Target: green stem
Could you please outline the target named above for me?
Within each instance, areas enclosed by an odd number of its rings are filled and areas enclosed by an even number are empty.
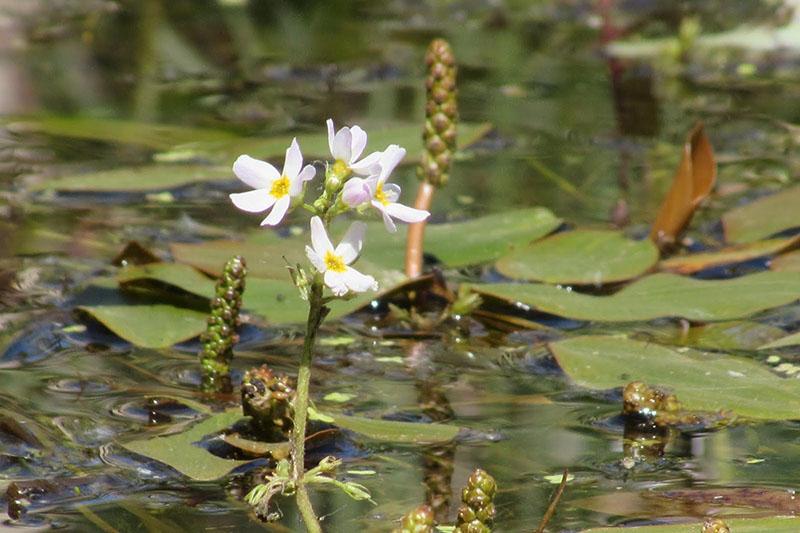
[[[322,296],[323,288],[321,277],[317,274],[312,283],[309,298],[309,312],[304,345],[298,373],[296,394],[294,404],[294,427],[292,433],[292,461],[293,471],[292,476],[296,485],[296,497],[298,508],[309,533],[321,533],[321,528],[310,501],[304,480],[305,462],[305,441],[311,369],[316,335],[319,327],[328,310],[323,304]]]

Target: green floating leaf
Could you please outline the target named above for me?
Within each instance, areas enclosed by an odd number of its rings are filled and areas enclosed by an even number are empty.
[[[800,530],[800,518],[788,516],[781,517],[750,519],[723,519],[734,533],[795,533]],[[703,522],[681,524],[616,528],[609,527],[605,528],[594,528],[583,531],[587,533],[698,533],[702,531]]]
[[[178,263],[157,262],[153,263],[123,267],[117,274],[117,280],[122,285],[135,285],[143,281],[154,281],[178,288],[190,293],[210,299],[214,296],[214,281],[190,266]]]
[[[120,337],[138,346],[149,348],[164,348],[197,336],[205,330],[207,314],[192,310],[163,304],[140,305],[107,305],[81,306],[77,309],[85,312]]]
[[[772,349],[785,347],[790,346],[800,345],[800,332],[796,332],[796,333],[785,336],[763,345],[758,348],[760,349]]]
[[[30,118],[15,122],[11,126],[16,129],[22,129],[57,136],[126,144],[135,144],[158,150],[165,150],[179,144],[193,142],[218,142],[233,139],[237,136],[227,131],[123,120],[85,117],[48,116],[39,118]]]
[[[247,154],[260,159],[282,158],[293,137],[297,137],[305,159],[310,160],[316,157],[330,156],[327,135],[321,123],[318,133],[285,134],[261,138],[241,138],[217,141],[205,141],[201,139],[190,140],[185,144],[173,147],[175,152],[190,152],[222,164],[231,164],[240,154]],[[421,131],[419,124],[403,124],[384,127],[368,127],[368,151],[381,150],[390,144],[399,144],[407,149],[406,163],[415,162],[421,155],[423,147],[420,141]],[[486,135],[492,128],[490,124],[459,123],[458,128],[460,148],[468,147]],[[161,154],[161,158],[169,157],[169,154]]]
[[[795,251],[780,256],[772,260],[770,264],[770,269],[775,271],[784,272],[791,272],[800,273],[800,251]]]
[[[670,274],[655,274],[637,281],[610,296],[594,296],[576,293],[568,288],[561,288],[549,285],[508,283],[498,284],[473,284],[470,288],[482,294],[525,305],[539,311],[573,319],[612,322],[645,321],[663,317],[681,317],[697,321],[716,321],[740,319],[763,310],[791,303],[800,299],[800,277],[792,273],[763,272],[726,280],[698,280]]]
[[[670,258],[659,263],[659,270],[673,272],[681,274],[692,274],[708,268],[738,263],[776,254],[793,247],[800,243],[800,237],[790,237],[781,239],[773,239],[734,246],[713,251],[676,256]]]
[[[229,168],[213,166],[156,164],[144,166],[119,168],[111,170],[92,172],[56,178],[36,184],[31,190],[55,189],[59,191],[76,192],[137,192],[173,189],[190,183],[229,180],[234,176]]]
[[[750,203],[727,212],[721,217],[727,242],[743,243],[756,241],[786,230],[800,226],[800,219],[795,211],[800,203],[800,186],[795,186],[782,191],[756,200]]]
[[[627,280],[639,276],[647,271],[657,262],[659,254],[657,247],[649,240],[636,241],[628,239],[620,232],[604,230],[576,230],[555,235],[516,250],[498,260],[495,267],[502,274],[513,279],[544,281],[550,283],[599,285]]]
[[[425,252],[435,255],[441,262],[450,267],[459,267],[487,262],[497,259],[515,247],[526,245],[552,232],[562,224],[562,220],[546,208],[535,207],[493,214],[462,222],[435,224],[427,224],[424,245]],[[382,235],[380,239],[371,240],[365,248],[363,259],[368,262],[386,267],[400,268],[404,260],[404,250],[408,226],[401,225],[397,233],[387,235],[380,222],[368,225],[368,235]]]
[[[639,380],[654,386],[666,387],[675,393],[683,408],[694,411],[731,411],[745,418],[775,420],[796,419],[800,410],[800,381],[782,379],[760,364],[748,359],[723,354],[706,352],[685,348],[669,348],[654,343],[609,336],[583,336],[551,343],[549,348],[565,373],[580,386],[597,389],[609,389]]]
[[[219,432],[229,427],[242,418],[241,408],[233,408],[214,415],[192,426],[188,430],[167,436],[160,436],[123,443],[122,446],[135,453],[154,459],[171,467],[190,478],[200,481],[209,481],[218,479],[233,469],[249,461],[223,459],[212,454],[196,443],[209,435]]]
[[[460,427],[439,423],[417,423],[385,420],[329,413],[318,413],[324,417],[329,417],[334,425],[360,434],[373,440],[401,444],[415,444],[448,442],[454,439],[460,431]]]

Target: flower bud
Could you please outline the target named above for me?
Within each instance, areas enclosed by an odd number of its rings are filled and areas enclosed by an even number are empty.
[[[355,208],[367,202],[373,197],[365,179],[359,178],[350,178],[344,185],[341,197],[344,204],[351,208]]]

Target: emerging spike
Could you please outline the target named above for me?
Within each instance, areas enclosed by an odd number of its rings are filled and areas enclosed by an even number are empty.
[[[496,512],[493,500],[497,490],[497,484],[493,477],[481,469],[476,469],[469,478],[466,486],[462,492],[462,505],[459,510],[456,525],[454,531],[458,533],[488,533],[492,531],[493,523]]]
[[[456,143],[456,123],[458,114],[456,96],[456,82],[457,68],[451,46],[444,39],[435,39],[430,43],[425,57],[428,73],[426,80],[426,119],[423,133],[424,151],[418,171],[420,178],[438,188],[446,184]]]
[[[215,295],[211,302],[211,310],[206,331],[201,335],[202,349],[200,354],[203,376],[202,389],[209,391],[214,390],[224,392],[231,392],[231,386],[229,373],[233,352],[233,347],[238,341],[239,312],[242,304],[242,297],[245,287],[246,265],[243,257],[236,256],[228,260],[215,287]]]

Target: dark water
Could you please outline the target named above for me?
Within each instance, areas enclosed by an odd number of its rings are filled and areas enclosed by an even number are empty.
[[[108,142],[34,132],[16,126],[23,118],[47,115],[83,116],[212,128],[247,135],[322,132],[325,118],[370,126],[422,120],[424,99],[422,55],[431,37],[445,35],[459,59],[460,114],[463,121],[492,123],[495,131],[458,159],[451,182],[434,203],[434,220],[454,219],[541,204],[578,226],[607,227],[610,209],[621,199],[629,205],[632,235],[644,235],[679,157],[677,147],[695,120],[704,119],[721,163],[719,193],[695,223],[697,241],[718,242],[721,211],[797,174],[794,141],[780,122],[800,123],[797,51],[712,50],[679,60],[661,57],[621,63],[605,57],[602,2],[572,1],[215,1],[0,0],[0,271],[18,274],[14,290],[0,287],[0,487],[33,479],[29,497],[10,498],[5,525],[96,531],[181,531],[294,530],[299,527],[289,498],[280,502],[286,517],[278,525],[262,526],[241,501],[246,470],[217,483],[190,483],[167,467],[129,453],[117,443],[199,416],[188,407],[152,408],[149,398],[196,399],[196,344],[158,351],[135,348],[98,329],[83,330],[71,310],[73,298],[92,277],[111,271],[110,261],[127,241],[136,239],[163,254],[170,242],[230,237],[252,227],[252,219],[231,209],[224,195],[233,183],[186,186],[165,197],[124,194],[53,194],[32,192],[35,185],[53,176],[148,163],[155,153],[148,142]],[[574,477],[551,527],[555,532],[621,522],[616,503],[590,505],[584,498],[650,489],[751,486],[789,488],[794,485],[800,428],[793,422],[738,426],[718,432],[673,435],[663,457],[626,469],[621,424],[611,418],[619,409],[619,394],[590,394],[572,387],[547,357],[535,332],[505,333],[473,325],[473,336],[414,339],[364,337],[361,318],[327,325],[322,339],[355,334],[354,343],[322,345],[312,391],[318,402],[329,391],[349,392],[356,412],[411,420],[431,418],[419,406],[431,398],[454,423],[475,431],[455,444],[436,447],[376,445],[339,436],[316,452],[344,456],[347,470],[375,469],[377,476],[354,479],[367,485],[378,505],[354,502],[336,491],[319,490],[316,505],[330,531],[386,531],[396,518],[434,492],[444,502],[440,516],[453,518],[460,488],[474,467],[486,468],[499,480],[498,531],[533,531],[555,486],[550,478],[567,466]],[[674,36],[684,20],[695,16],[705,32],[728,30],[743,19],[775,25],[787,22],[786,10],[772,2],[674,1],[616,1],[613,22],[646,37]],[[247,334],[235,364],[240,371],[265,360],[277,369],[291,372],[298,351],[297,330],[269,328]],[[701,516],[696,510],[644,507],[636,518]],[[775,323],[796,321],[797,306],[774,313]],[[399,181],[413,191],[413,167],[401,168]],[[664,321],[637,329],[672,332],[678,326]]]

